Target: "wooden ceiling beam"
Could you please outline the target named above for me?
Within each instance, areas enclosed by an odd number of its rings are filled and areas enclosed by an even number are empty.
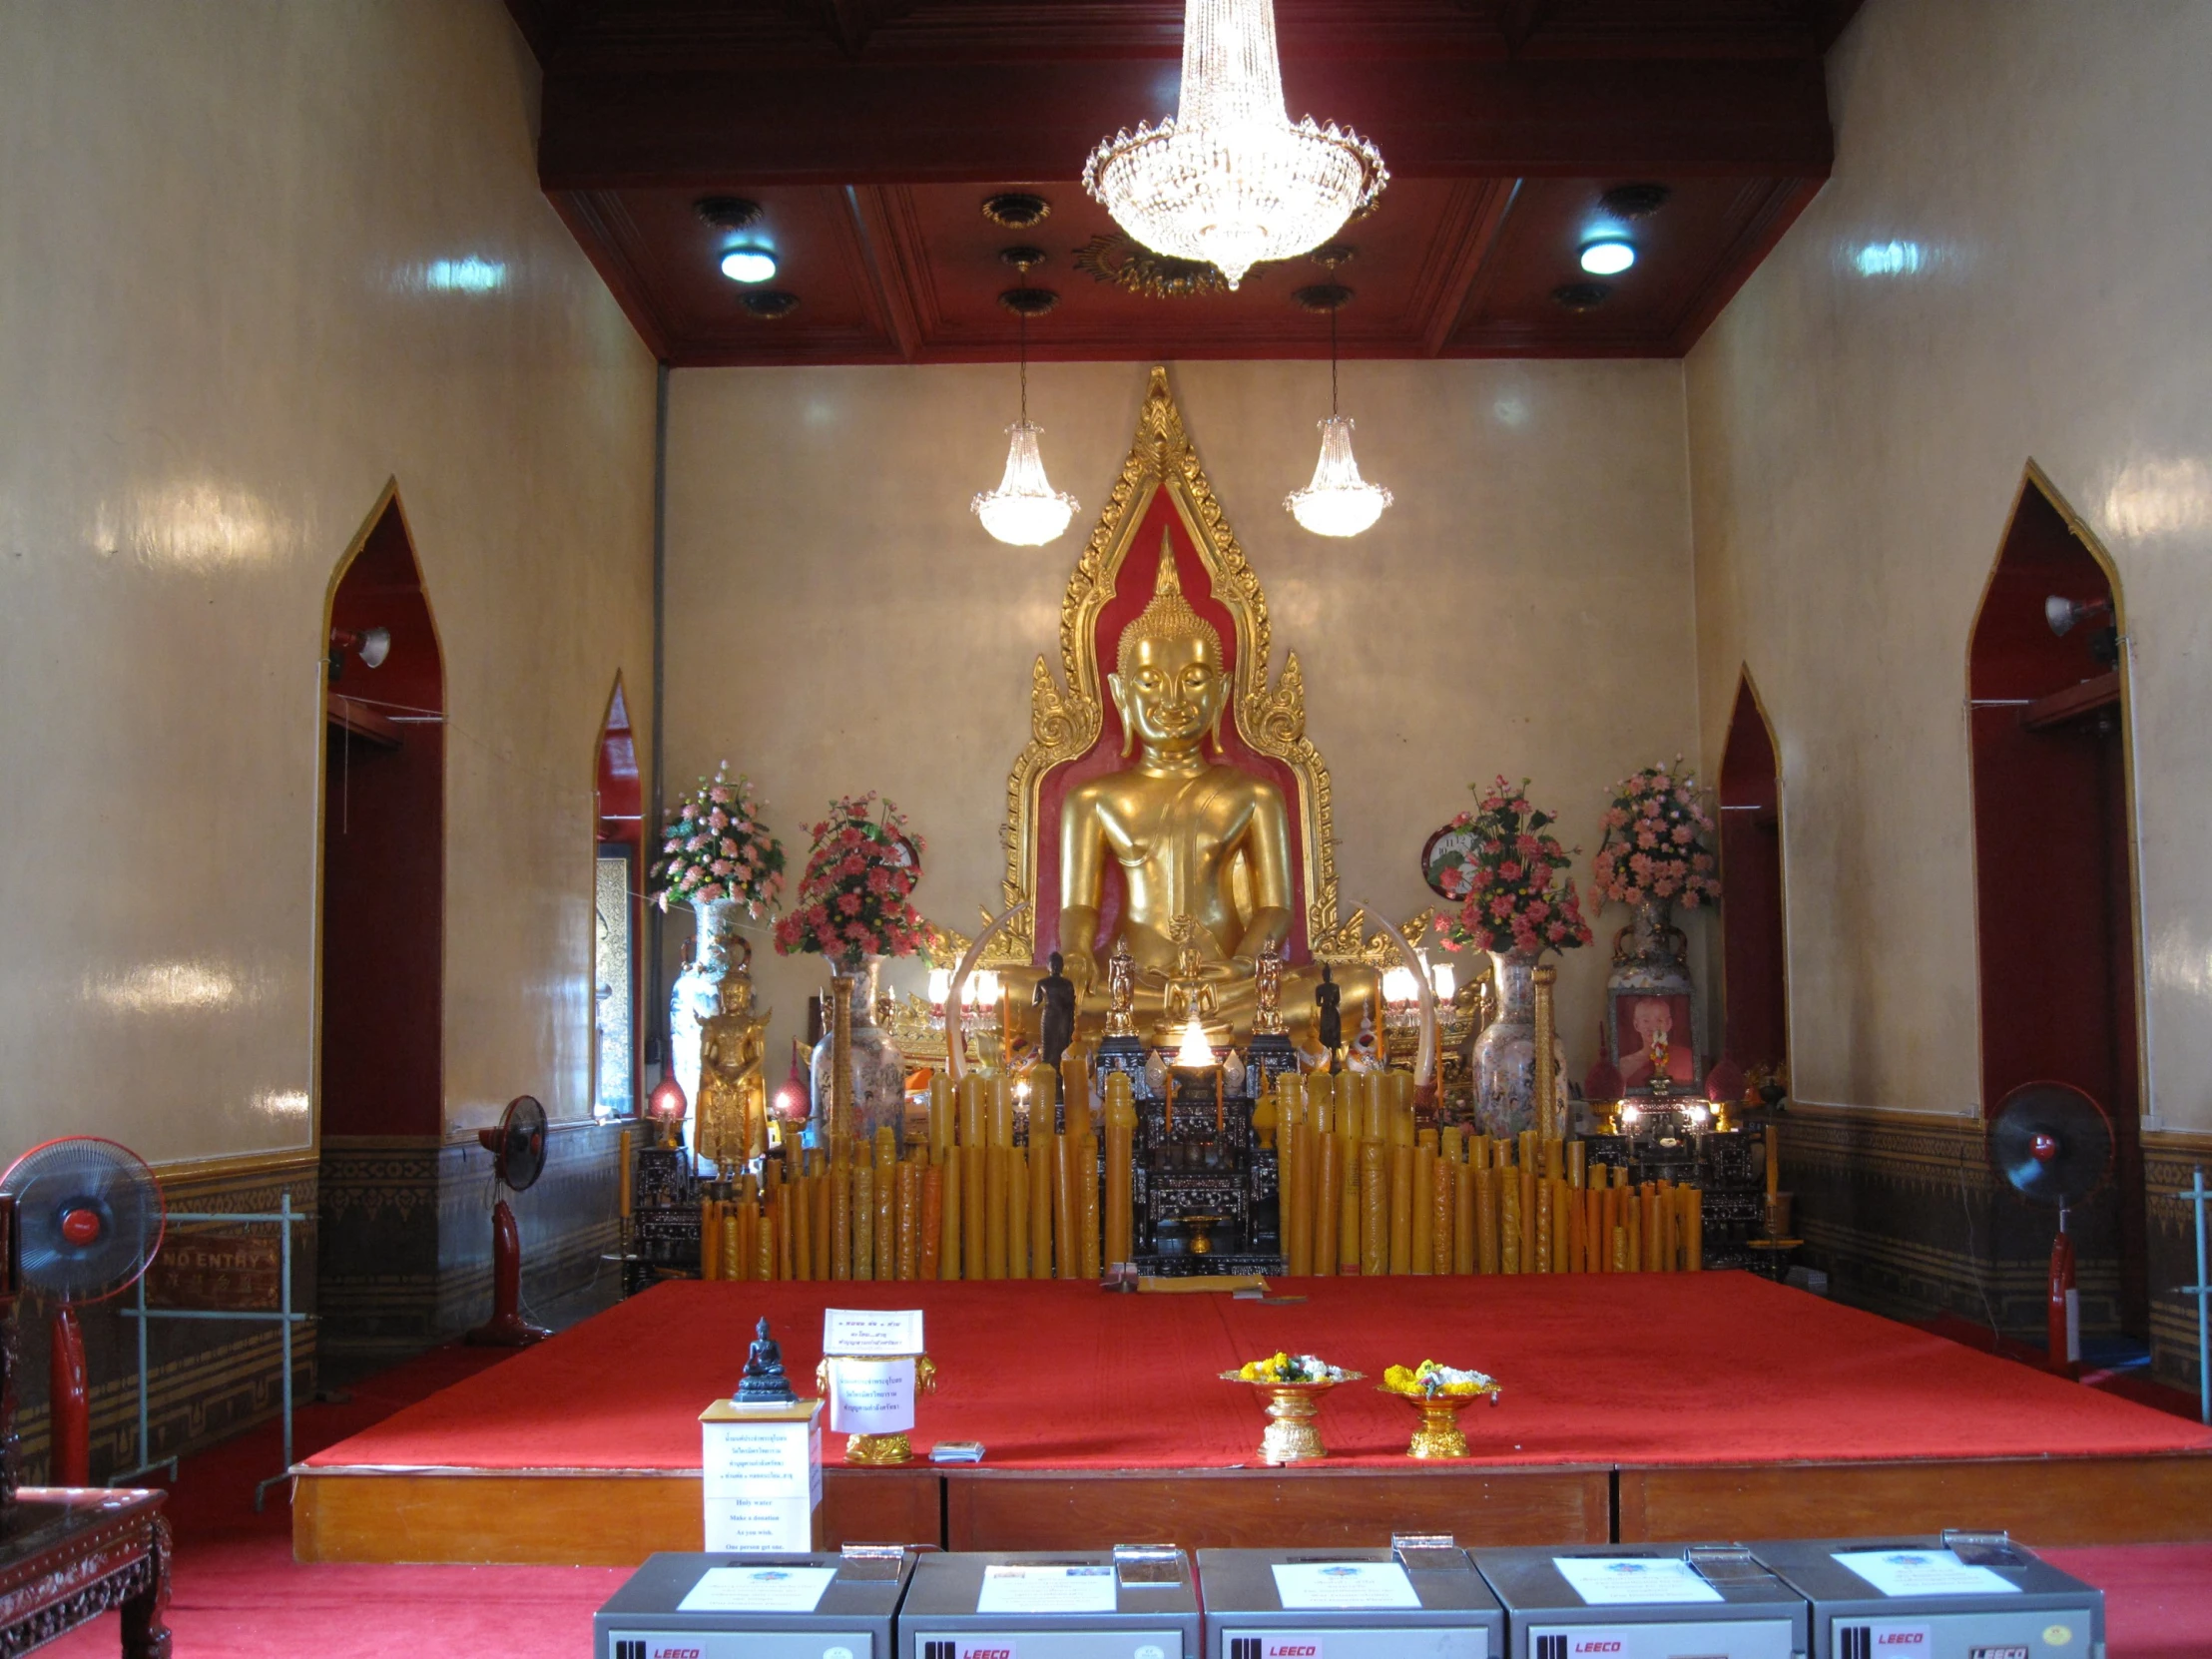
[[[1101,136],[1173,110],[1176,65],[1146,59],[1019,63],[762,63],[734,70],[548,76],[539,157],[542,187],[553,192],[618,189],[1070,181]],[[1461,60],[1430,58],[1286,65],[1290,106],[1353,125],[1372,138],[1400,177],[1824,177],[1832,168],[1833,144],[1823,73],[1818,61],[1785,59]]]

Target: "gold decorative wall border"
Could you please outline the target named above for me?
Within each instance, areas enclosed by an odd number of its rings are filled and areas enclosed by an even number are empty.
[[[1032,736],[1008,774],[1004,907],[1032,898],[1038,872],[1037,818],[1041,783],[1053,768],[1087,754],[1102,732],[1104,704],[1095,641],[1098,615],[1114,594],[1118,574],[1156,490],[1166,490],[1208,573],[1215,597],[1230,611],[1237,630],[1238,659],[1232,704],[1237,731],[1250,747],[1287,765],[1300,792],[1303,872],[1310,949],[1317,958],[1351,958],[1365,951],[1361,913],[1341,922],[1334,852],[1332,786],[1328,769],[1306,732],[1303,673],[1295,652],[1288,654],[1280,680],[1270,682],[1271,627],[1264,594],[1199,461],[1162,365],[1153,367],[1134,442],[1069,582],[1060,616],[1061,679],[1055,680],[1042,654],[1034,662],[1031,691]],[[1034,908],[1001,932],[988,957],[998,965],[1031,962],[1036,946]]]

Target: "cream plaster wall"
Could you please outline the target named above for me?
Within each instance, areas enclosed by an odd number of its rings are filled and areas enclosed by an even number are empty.
[[[1834,179],[1690,357],[1688,376],[1705,755],[1718,759],[1738,668],[1748,661],[1778,732],[1784,777],[1794,1066],[1800,1094],[1816,1101],[1968,1113],[1979,1106],[1965,663],[1970,625],[2027,460],[2036,460],[2115,556],[2129,619],[2153,1118],[2212,1128],[2212,728],[2202,716],[2212,685],[2212,109],[2201,80],[2212,53],[2212,8],[2194,4],[2082,5],[2076,0],[1872,0],[1829,59],[1839,150]]]
[[[599,719],[618,668],[640,689],[650,675],[653,365],[534,182],[535,67],[497,0],[148,5],[139,0],[16,1],[0,17],[0,692],[8,709],[0,819],[7,902],[0,1002],[0,1152],[67,1129],[109,1134],[165,1161],[307,1145],[311,1136],[321,701],[317,640],[333,569],[388,479],[396,477],[445,647],[448,703],[446,1061],[448,1123],[485,1123],[513,1092],[536,1091],[559,1117],[589,1112],[592,764]],[[481,290],[438,286],[437,262],[468,262]]]
[[[1279,502],[1311,476],[1328,379],[1315,364],[1206,362],[1175,365],[1172,382],[1204,464],[1269,598],[1278,658],[1295,648],[1305,669],[1312,735],[1333,772],[1342,894],[1399,917],[1431,901],[1416,868],[1426,833],[1465,804],[1468,781],[1524,776],[1565,815],[1565,839],[1593,851],[1608,786],[1638,764],[1695,749],[1697,722],[1680,369],[1675,363],[1353,363],[1344,374],[1364,471],[1396,491],[1397,503],[1366,537],[1335,543],[1299,530]],[[1006,772],[1027,737],[1030,663],[1042,651],[1056,662],[1059,608],[1069,572],[1131,441],[1147,365],[1120,363],[1032,367],[1031,400],[1052,478],[1086,509],[1061,542],[1037,551],[992,542],[967,510],[971,494],[998,481],[1015,382],[1007,367],[681,370],[673,376],[669,471],[668,722],[671,791],[724,758],[756,777],[797,869],[808,825],[834,793],[879,790],[900,803],[930,844],[917,902],[934,918],[969,932],[1000,890]],[[1590,1055],[1603,975],[1602,951],[1574,952],[1563,977],[1562,1014],[1576,1076]],[[779,962],[763,948],[758,969],[781,1036],[797,1035],[821,964]]]

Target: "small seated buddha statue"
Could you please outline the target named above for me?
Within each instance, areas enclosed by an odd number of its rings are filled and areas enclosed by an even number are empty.
[[[1101,948],[1127,955],[1136,973],[1136,1012],[1152,1019],[1152,1040],[1170,1040],[1170,988],[1204,982],[1201,1018],[1249,1035],[1257,1014],[1256,976],[1270,945],[1279,954],[1294,919],[1291,817],[1284,795],[1275,782],[1222,761],[1219,729],[1233,693],[1219,632],[1184,598],[1173,555],[1164,542],[1153,594],[1145,609],[1123,630],[1108,688],[1122,724],[1126,766],[1075,787],[1060,815],[1058,950],[1088,1013],[1103,1013]],[[1123,870],[1126,897],[1113,939],[1097,936],[1108,860]],[[1288,980],[1298,1006],[1319,971],[1270,963],[1271,990]],[[1375,974],[1353,967],[1339,976],[1351,995],[1374,1000]]]

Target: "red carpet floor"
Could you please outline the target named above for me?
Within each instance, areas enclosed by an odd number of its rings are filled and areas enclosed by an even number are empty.
[[[2142,1453],[2212,1446],[2202,1425],[2081,1387],[1920,1331],[1740,1275],[1394,1280],[1385,1293],[1356,1280],[1279,1281],[1278,1292],[1307,1300],[1276,1306],[1218,1296],[1121,1297],[1066,1283],[855,1285],[668,1283],[315,1455],[315,1465],[698,1469],[697,1413],[738,1380],[757,1316],[768,1314],[795,1380],[806,1384],[818,1360],[823,1306],[922,1307],[941,1385],[920,1407],[916,1440],[980,1438],[990,1467],[1226,1467],[1251,1460],[1262,1419],[1251,1391],[1214,1381],[1219,1372],[1280,1349],[1314,1352],[1377,1380],[1386,1365],[1430,1358],[1489,1371],[1504,1383],[1503,1403],[1463,1418],[1477,1460],[1501,1463],[1685,1464],[1774,1460]],[[1369,1382],[1336,1390],[1324,1409],[1324,1432],[1338,1457],[1400,1467],[1411,1414]]]
[[[185,1463],[170,1506],[178,1528],[175,1601],[170,1616],[179,1659],[418,1659],[425,1654],[472,1651],[515,1659],[586,1659],[591,1615],[627,1574],[614,1568],[299,1566],[289,1559],[289,1516],[276,1491],[265,1515],[252,1511],[252,1487],[279,1460],[276,1425],[269,1424]],[[2201,1659],[2212,1654],[2212,1545],[2049,1550],[2053,1562],[2106,1588],[2109,1599],[2109,1659]],[[526,1355],[497,1364],[483,1351],[441,1350],[356,1387],[349,1405],[303,1407],[298,1432],[303,1451],[356,1433],[442,1388],[501,1378],[534,1357]],[[111,1659],[118,1646],[117,1619],[112,1615],[42,1651],[67,1659]],[[650,1355],[624,1359],[628,1369],[650,1371]]]

